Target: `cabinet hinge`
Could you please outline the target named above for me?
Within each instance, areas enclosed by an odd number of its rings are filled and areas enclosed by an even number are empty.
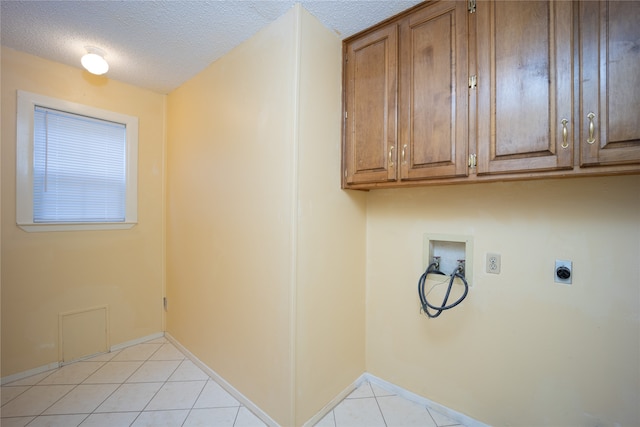
[[[469,13],[473,13],[476,12],[476,0],[468,0],[468,9]]]
[[[468,162],[468,166],[471,168],[475,168],[477,165],[477,155],[475,154],[470,154],[469,157]]]
[[[469,88],[474,89],[477,87],[477,76],[475,75],[473,75],[469,77]]]

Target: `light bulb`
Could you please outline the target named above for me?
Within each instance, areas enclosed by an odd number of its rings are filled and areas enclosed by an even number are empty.
[[[108,64],[101,54],[100,54],[96,48],[87,48],[88,53],[81,58],[81,62],[84,68],[91,73],[97,75],[101,75],[107,72],[109,68]]]

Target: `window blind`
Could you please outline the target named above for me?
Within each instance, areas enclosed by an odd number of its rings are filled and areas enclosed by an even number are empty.
[[[35,223],[60,222],[125,222],[126,205],[126,128],[124,124],[107,121],[47,108],[36,106],[34,113],[34,163],[33,186],[33,214]]]

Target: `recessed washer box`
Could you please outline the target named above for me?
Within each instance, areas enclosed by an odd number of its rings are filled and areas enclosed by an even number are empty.
[[[431,262],[432,263],[435,256],[440,256],[440,270],[449,276],[455,270],[458,264],[458,260],[465,259],[465,278],[469,285],[472,286],[473,270],[473,237],[468,235],[441,234],[433,233],[425,233],[423,236],[423,270],[425,270]]]

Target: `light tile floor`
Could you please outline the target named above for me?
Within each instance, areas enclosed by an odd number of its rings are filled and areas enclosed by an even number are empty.
[[[465,427],[455,421],[435,411],[413,402],[405,399],[371,383],[365,382],[354,391],[319,422],[315,427],[443,427],[447,426]]]
[[[195,426],[220,427],[264,427],[264,423],[194,364],[164,338],[160,338],[59,368],[6,384],[1,387],[0,427],[142,427],[191,427]],[[318,427],[408,427],[417,426],[430,427],[461,426],[451,420],[412,402],[403,399],[367,382],[352,393],[318,423]]]

